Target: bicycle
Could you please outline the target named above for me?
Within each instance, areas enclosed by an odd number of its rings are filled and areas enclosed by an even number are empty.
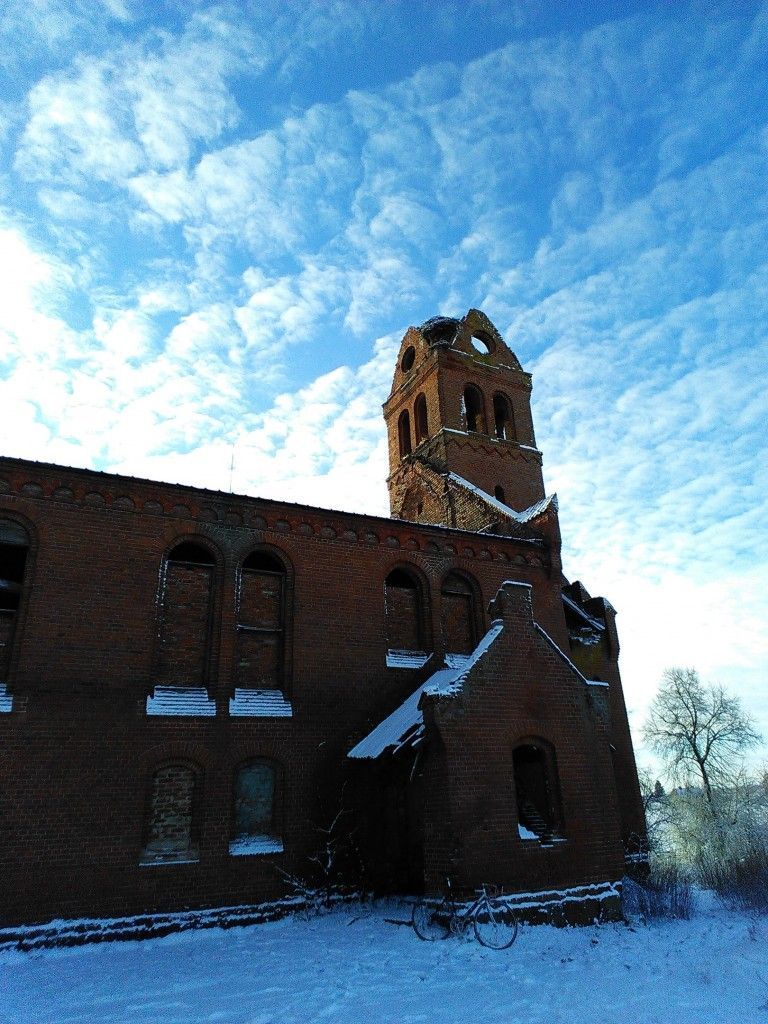
[[[413,905],[411,924],[417,936],[424,941],[446,940],[450,935],[463,936],[471,925],[477,940],[485,947],[498,950],[509,948],[515,941],[518,931],[518,921],[515,912],[502,897],[489,893],[487,887],[483,885],[470,905],[456,903],[452,895],[450,879],[446,879],[447,892],[438,902],[423,898]]]

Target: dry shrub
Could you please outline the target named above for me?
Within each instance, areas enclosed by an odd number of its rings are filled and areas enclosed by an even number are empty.
[[[743,833],[725,849],[704,851],[698,866],[699,877],[702,885],[712,890],[727,904],[746,910],[763,914],[768,913],[768,843],[763,835],[756,833]]]
[[[625,918],[630,919],[637,918],[648,920],[666,918],[689,919],[693,911],[693,899],[691,883],[674,861],[654,861],[649,874],[641,881],[625,878],[622,889],[622,906]]]

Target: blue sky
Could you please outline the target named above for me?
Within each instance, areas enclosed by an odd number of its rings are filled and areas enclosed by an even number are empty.
[[[548,490],[559,493],[566,571],[617,605],[623,645],[622,666],[633,725],[638,726],[664,666],[688,663],[737,690],[768,736],[767,326],[768,290],[768,5],[753,4],[350,2],[143,3],[138,0],[5,0],[0,25],[0,449],[7,454],[387,515],[385,435],[379,407],[388,393],[397,344],[408,324],[482,307],[534,377],[534,416]]]

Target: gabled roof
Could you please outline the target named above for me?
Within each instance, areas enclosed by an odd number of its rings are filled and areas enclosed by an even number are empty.
[[[454,472],[450,472],[446,475],[452,482],[468,490],[481,499],[492,509],[511,521],[522,524],[526,524],[551,507],[557,511],[557,495],[553,494],[542,499],[522,512],[518,512]]]
[[[451,664],[438,670],[350,751],[347,756],[353,759],[374,759],[387,751],[396,752],[404,746],[417,747],[424,738],[424,723],[421,705],[422,695],[451,697],[459,693],[471,669],[487,651],[502,631],[503,623],[496,620],[470,656],[448,655],[445,660]]]

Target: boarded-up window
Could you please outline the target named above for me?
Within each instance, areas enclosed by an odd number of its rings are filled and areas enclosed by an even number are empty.
[[[394,650],[423,650],[419,589],[416,581],[406,570],[396,569],[391,572],[385,582],[385,605],[388,648]]]
[[[196,779],[194,770],[188,766],[175,764],[161,767],[152,777],[149,812],[143,856],[144,861],[192,860],[198,858],[193,838],[193,817]]]
[[[206,686],[209,646],[212,585],[214,560],[210,552],[198,545],[186,542],[173,549],[165,561],[161,620],[160,651],[157,682],[163,685],[197,687]]]
[[[276,769],[274,763],[266,760],[255,760],[241,767],[236,775],[235,786],[234,839],[241,839],[256,837],[272,837],[275,833],[274,807],[276,782]]]
[[[236,684],[240,688],[263,689],[284,689],[284,677],[285,567],[276,557],[266,552],[255,552],[246,559],[241,568],[238,607]]]
[[[7,520],[0,520],[0,683],[6,683],[10,666],[11,654],[16,621],[22,592],[29,541],[26,531],[17,523]]]
[[[551,840],[559,830],[559,807],[554,753],[541,742],[520,744],[513,752],[513,765],[519,824],[522,836],[525,831],[545,841]]]
[[[446,651],[450,653],[468,654],[472,652],[476,645],[474,596],[472,588],[466,580],[455,574],[451,574],[446,578],[441,591],[441,602],[443,637]]]

